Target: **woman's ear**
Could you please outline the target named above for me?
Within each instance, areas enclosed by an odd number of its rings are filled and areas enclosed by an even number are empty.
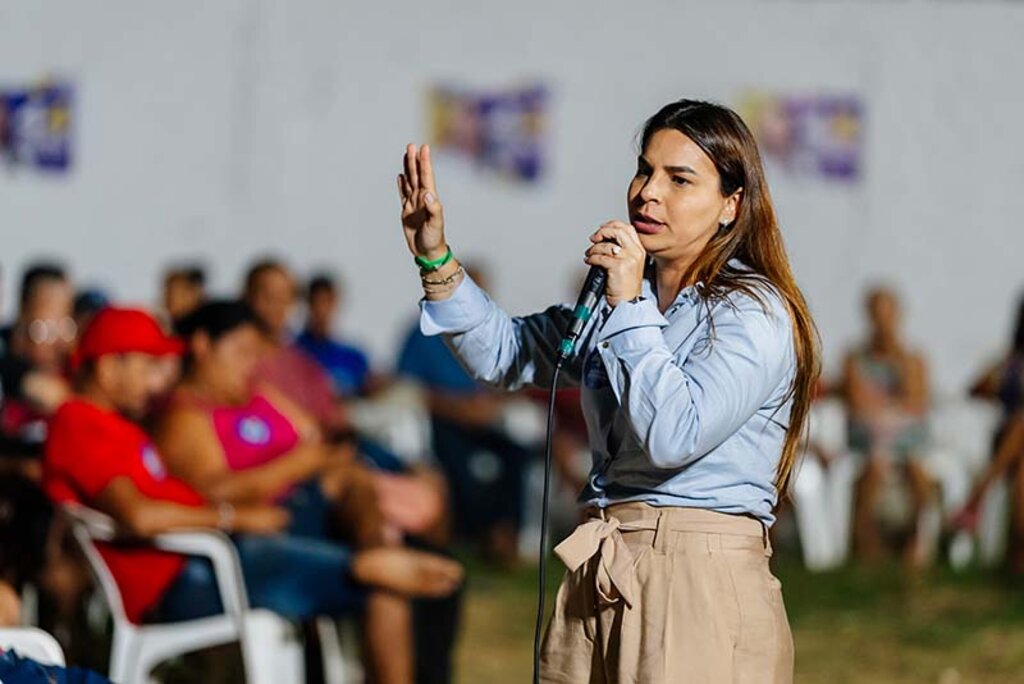
[[[735,221],[738,214],[744,188],[740,188],[726,198],[718,220],[721,227],[729,226]]]

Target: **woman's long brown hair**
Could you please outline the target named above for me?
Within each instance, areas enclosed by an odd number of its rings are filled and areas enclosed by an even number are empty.
[[[702,283],[701,294],[708,305],[735,291],[740,291],[764,302],[758,286],[767,281],[776,290],[788,307],[792,323],[796,370],[789,396],[792,400],[790,421],[775,481],[781,499],[787,492],[805,429],[810,405],[820,371],[820,348],[817,330],[804,297],[795,281],[784,246],[781,232],[771,200],[759,151],[750,130],[736,113],[726,107],[707,102],[684,99],[665,106],[645,123],[640,143],[645,149],[654,133],[666,129],[677,130],[695,142],[711,159],[720,175],[722,196],[727,197],[742,189],[737,215],[732,223],[719,229],[706,246],[686,276],[687,283]],[[751,272],[729,268],[728,261],[738,258]]]

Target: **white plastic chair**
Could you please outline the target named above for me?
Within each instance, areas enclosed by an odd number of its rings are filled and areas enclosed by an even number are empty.
[[[23,657],[28,658],[44,665],[50,665],[65,666],[65,658],[62,650],[55,638],[43,630],[33,627],[21,627],[17,628],[0,628],[0,649],[14,651]]]
[[[825,469],[812,454],[803,454],[793,485],[792,494],[795,515],[806,567],[814,572],[836,568],[846,561],[849,553],[854,484],[863,466],[862,460],[848,450],[847,443],[845,409],[839,400],[827,399],[815,403],[811,408],[809,419],[809,439],[828,451],[834,458]]]
[[[108,603],[114,622],[114,629],[109,678],[120,684],[139,684],[147,681],[152,669],[167,659],[200,649],[236,641],[240,642],[247,683],[252,684],[305,681],[303,652],[293,625],[270,611],[249,608],[244,581],[235,549],[228,538],[219,532],[208,530],[168,533],[152,538],[151,543],[156,548],[171,552],[208,558],[213,566],[224,613],[206,618],[166,624],[136,625],[127,619],[118,587],[96,546],[96,542],[114,542],[117,536],[116,524],[108,516],[78,504],[65,504],[64,509],[71,521],[74,534]]]
[[[422,388],[414,382],[400,380],[381,395],[355,402],[351,408],[350,417],[354,425],[361,434],[367,436],[394,453],[407,465],[416,465],[430,462],[431,434],[430,418]]]

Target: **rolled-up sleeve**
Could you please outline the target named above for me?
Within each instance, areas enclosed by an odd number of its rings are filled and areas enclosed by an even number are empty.
[[[612,310],[597,333],[598,348],[612,387],[636,435],[655,467],[680,468],[702,457],[748,422],[790,379],[792,363],[792,336],[789,318],[782,302],[771,296],[766,305],[746,295],[736,295],[712,307],[712,337],[706,344],[700,343],[684,358],[677,358],[667,344],[662,330],[668,324],[651,299],[621,303]]]
[[[426,335],[443,335],[446,343],[473,377],[492,386],[513,390],[528,384],[547,387],[552,379],[559,344],[571,315],[571,309],[565,305],[553,306],[540,313],[522,317],[510,317],[470,277],[466,276],[448,299],[437,301],[421,301],[420,329]],[[564,378],[568,384],[576,383],[578,376],[578,359],[574,359],[566,366]]]
[[[422,333],[429,336],[445,333],[455,333],[468,331],[482,324],[491,312],[494,304],[482,289],[467,275],[448,299],[436,301],[422,300],[420,325]]]

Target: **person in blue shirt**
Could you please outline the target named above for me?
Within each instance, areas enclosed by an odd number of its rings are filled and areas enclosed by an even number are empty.
[[[318,274],[311,278],[307,290],[307,321],[305,329],[295,340],[294,344],[315,359],[331,378],[336,395],[349,398],[364,394],[370,386],[370,365],[367,355],[358,347],[340,342],[332,337],[334,319],[341,301],[341,293],[335,280],[329,274]]]
[[[418,381],[425,391],[431,418],[432,450],[448,484],[453,507],[455,531],[464,539],[480,543],[489,558],[501,564],[512,565],[518,560],[518,536],[522,515],[525,465],[538,454],[509,437],[498,425],[504,405],[504,396],[471,377],[440,337],[424,335],[418,324],[410,329],[399,356],[397,374]],[[474,281],[486,287],[486,280],[481,270],[469,266]]]
[[[684,99],[665,106],[644,124],[636,170],[626,192],[629,223],[613,219],[593,232],[585,263],[607,270],[606,289],[563,371],[565,383],[579,385],[594,465],[581,497],[587,519],[556,550],[568,568],[544,642],[539,679],[550,684],[593,682],[788,684],[793,678],[793,644],[778,580],[770,573],[768,528],[791,476],[819,367],[817,337],[810,313],[789,266],[756,143],[740,116],[722,105]],[[404,234],[422,274],[421,331],[441,336],[474,377],[499,388],[551,385],[561,340],[573,313],[564,304],[530,316],[512,317],[501,310],[466,274],[448,245],[428,148],[409,145],[398,181]]]

